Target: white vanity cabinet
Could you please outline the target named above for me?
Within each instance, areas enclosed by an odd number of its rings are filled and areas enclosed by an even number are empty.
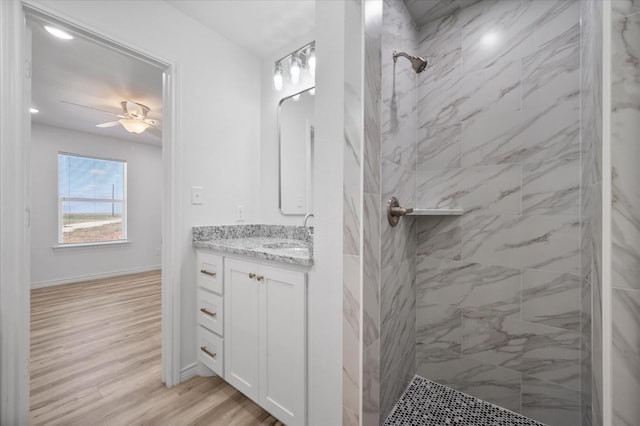
[[[224,258],[224,286],[225,316],[224,320],[225,352],[225,379],[289,426],[305,425],[306,418],[306,273],[244,260]]]

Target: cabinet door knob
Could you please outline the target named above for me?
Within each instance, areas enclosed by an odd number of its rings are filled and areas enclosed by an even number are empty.
[[[217,354],[215,353],[210,352],[206,347],[207,346],[201,346],[201,348],[200,349],[205,353],[213,358],[216,358]]]
[[[216,277],[216,272],[211,272],[205,269],[201,269],[200,271],[201,273],[212,277]]]
[[[211,312],[205,308],[200,308],[200,311],[205,314],[207,315],[215,318],[217,315],[217,313],[213,312]]]
[[[264,277],[261,275],[259,275],[256,277],[257,281],[263,281]]]
[[[253,273],[249,273],[248,275],[250,279],[254,279],[256,276],[257,275]]]

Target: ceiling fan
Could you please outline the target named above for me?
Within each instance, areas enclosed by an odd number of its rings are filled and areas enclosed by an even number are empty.
[[[122,110],[120,114],[104,110],[97,108],[62,100],[61,102],[69,104],[99,111],[111,114],[119,118],[118,120],[95,125],[96,127],[103,128],[113,127],[118,125],[122,125],[126,131],[135,134],[139,134],[148,129],[150,133],[160,137],[161,131],[158,127],[160,122],[146,117],[150,110],[147,106],[137,102],[129,101],[124,101],[120,102]]]

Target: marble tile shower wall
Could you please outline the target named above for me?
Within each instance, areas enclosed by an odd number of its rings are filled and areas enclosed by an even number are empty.
[[[381,239],[381,165],[380,161],[381,135],[381,66],[382,20],[383,0],[364,0],[364,52],[365,62],[363,104],[364,136],[363,157],[363,247],[362,251],[363,285],[362,388],[362,426],[376,426],[381,424],[380,401],[380,313]]]
[[[349,0],[344,2],[345,23],[344,68],[344,116],[343,187],[343,321],[342,422],[343,426],[358,426],[361,422],[361,346],[362,292],[360,287],[362,280],[362,264],[361,235],[362,207],[360,202],[363,184],[361,175],[363,133],[361,115],[363,99],[362,89],[362,75],[358,70],[362,70],[361,48],[362,40],[361,36],[362,8],[362,0]]]
[[[640,155],[638,136],[640,132],[640,0],[617,0],[612,2],[611,43],[612,54],[611,67],[611,104],[612,200],[612,328],[612,394],[613,424],[618,425],[640,425],[640,408],[638,402],[640,395],[640,279],[640,196],[637,188],[640,177],[638,162]]]
[[[580,135],[580,2],[569,0],[481,1],[419,28],[418,54],[430,59],[432,65],[418,77],[416,190],[416,205],[422,208],[463,207],[463,217],[419,218],[417,222],[417,374],[552,425],[580,425],[581,313],[580,205],[581,154]]]
[[[581,27],[581,165],[581,271],[580,275],[581,289],[581,336],[582,340],[581,359],[581,413],[583,425],[602,425],[602,300],[601,262],[602,244],[602,121],[602,41],[603,2],[598,0],[580,1]]]
[[[412,218],[405,218],[394,228],[389,226],[386,219],[386,202],[394,194],[405,207],[415,205],[416,170],[416,89],[417,77],[409,62],[403,59],[394,64],[392,54],[393,50],[414,52],[417,44],[417,27],[403,2],[396,0],[384,0],[382,16],[381,61],[381,86],[380,127],[381,131],[380,158],[380,198],[371,199],[371,203],[378,202],[382,213],[378,216],[380,225],[381,244],[380,259],[380,292],[379,296],[380,316],[380,404],[379,408],[380,424],[385,419],[415,374],[416,334],[415,275],[416,255],[416,221]]]

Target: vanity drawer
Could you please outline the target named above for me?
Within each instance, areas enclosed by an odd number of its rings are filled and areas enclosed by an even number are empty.
[[[197,282],[199,286],[205,289],[222,295],[223,291],[223,265],[222,257],[220,256],[202,251],[197,251]]]
[[[198,290],[198,323],[221,336],[223,335],[223,320],[224,316],[223,305],[223,298],[213,293],[210,293],[206,291]]]
[[[201,326],[198,329],[198,360],[217,374],[222,377],[224,377],[224,341],[221,337]]]

